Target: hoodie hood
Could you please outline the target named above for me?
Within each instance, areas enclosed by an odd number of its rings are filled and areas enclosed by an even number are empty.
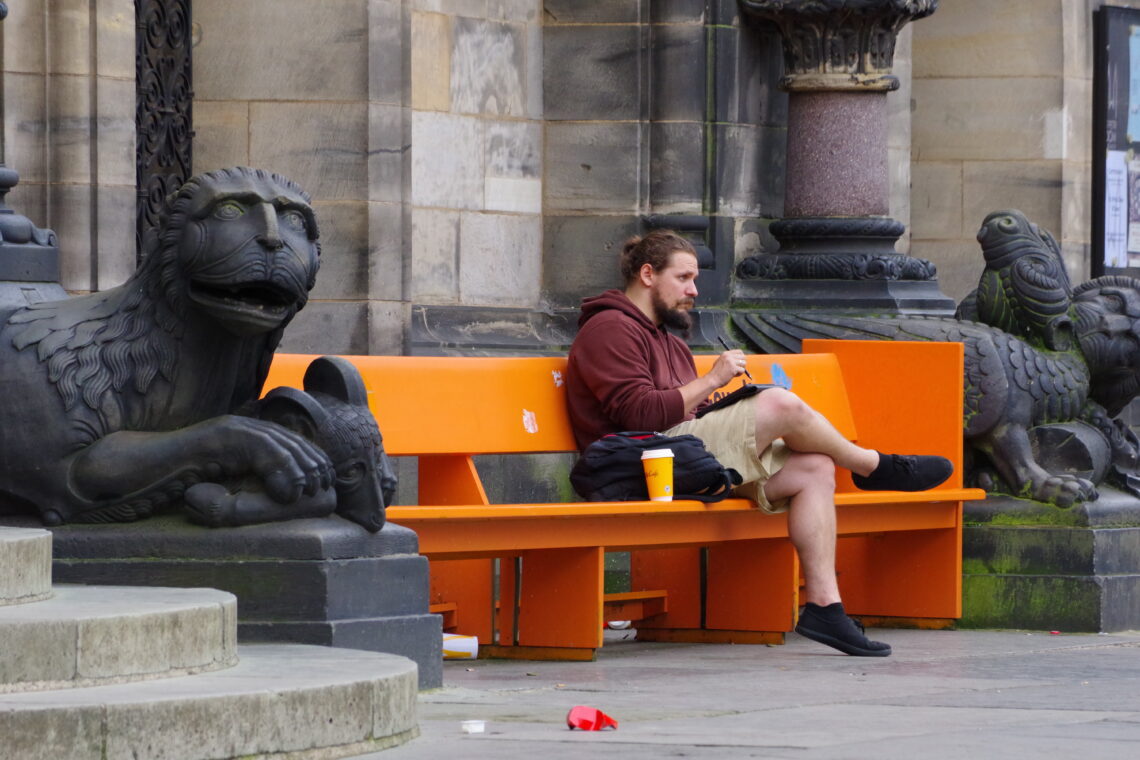
[[[658,326],[651,321],[625,294],[622,290],[612,289],[604,292],[599,295],[583,299],[578,324],[579,330],[592,318],[602,312],[610,310],[617,310],[631,317],[650,330],[657,330]]]

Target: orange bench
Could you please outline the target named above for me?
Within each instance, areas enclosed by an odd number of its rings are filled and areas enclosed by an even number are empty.
[[[418,506],[389,506],[388,519],[418,532],[421,552],[431,560],[431,609],[444,615],[444,627],[479,636],[482,655],[542,659],[590,659],[601,644],[603,620],[633,619],[641,640],[777,643],[794,627],[800,583],[798,561],[788,539],[786,517],[762,514],[746,500],[535,504],[490,504],[472,456],[575,451],[564,403],[564,358],[464,358],[351,356],[372,396],[370,402],[390,454],[418,456]],[[984,498],[982,490],[961,488],[963,362],[961,344],[808,340],[801,355],[749,356],[749,370],[758,383],[786,377],[791,389],[822,412],[851,440],[887,451],[943,454],[956,462],[956,475],[934,490],[918,493],[856,491],[846,470],[838,473],[839,582],[850,613],[881,622],[944,628],[961,614],[962,501]],[[631,551],[631,593],[603,594],[603,558],[606,551]],[[298,384],[311,356],[277,354],[266,387]],[[700,356],[697,363],[703,372],[716,357]]]

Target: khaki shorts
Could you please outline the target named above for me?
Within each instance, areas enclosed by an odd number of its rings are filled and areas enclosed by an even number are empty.
[[[763,492],[764,484],[786,464],[790,452],[782,439],[777,439],[757,456],[755,440],[755,420],[754,399],[749,399],[710,413],[701,418],[685,421],[663,432],[668,435],[692,434],[700,439],[721,464],[740,473],[744,482],[734,490],[737,496],[753,500],[764,512],[775,513],[786,511],[788,504],[786,498],[771,504]]]

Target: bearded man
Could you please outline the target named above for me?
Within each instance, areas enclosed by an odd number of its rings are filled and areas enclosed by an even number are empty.
[[[696,418],[709,395],[745,371],[745,356],[741,350],[727,350],[719,356],[707,374],[698,377],[689,347],[665,328],[688,331],[697,290],[698,262],[693,245],[673,231],[657,230],[625,242],[619,259],[626,287],[583,300],[578,334],[570,350],[566,383],[569,415],[580,450],[609,432],[650,429],[670,435],[692,434],[700,438],[722,465],[736,470],[744,479],[736,494],[751,499],[766,513],[788,512],[789,535],[800,557],[807,601],[795,630],[802,635],[856,656],[888,656],[891,646],[866,638],[860,625],[845,615],[835,572],[836,520],[834,501],[836,465],[852,470],[855,486],[867,490],[927,490],[948,479],[953,465],[943,457],[890,455],[860,447],[845,439],[825,418],[788,390],[771,387],[745,400]]]

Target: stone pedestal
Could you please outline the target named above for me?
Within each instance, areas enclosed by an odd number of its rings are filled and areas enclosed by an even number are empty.
[[[428,562],[418,554],[418,539],[412,531],[389,523],[376,535],[340,518],[312,519],[215,530],[192,525],[180,516],[164,516],[134,523],[103,525],[67,525],[53,528],[53,576],[56,583],[193,587],[208,587],[229,591],[238,597],[238,634],[240,642],[295,642],[392,653],[409,657],[419,665],[420,688],[439,687],[442,681],[441,618],[428,612]],[[4,523],[31,526],[35,521],[8,518]]]
[[[786,68],[780,87],[789,92],[784,219],[771,225],[771,234],[780,242],[780,252],[749,257],[738,265],[733,304],[744,309],[817,310],[848,312],[953,314],[955,304],[937,289],[933,264],[895,252],[894,247],[905,228],[889,216],[889,181],[887,135],[887,93],[898,88],[899,81],[891,72],[897,32],[908,22],[934,13],[937,0],[870,0],[858,3],[827,0],[740,0],[745,13],[775,25],[781,31]],[[762,341],[744,327],[754,345],[762,350]]]
[[[38,228],[30,219],[7,206],[6,195],[20,180],[17,172],[0,163],[0,312],[21,308],[38,302],[65,298],[67,294],[60,285],[59,251],[55,233],[50,230]]]
[[[1100,500],[1067,510],[1007,497],[989,497],[983,502],[967,503],[963,544],[963,627],[1105,632],[1140,629],[1140,500],[1111,489],[1102,487]]]

